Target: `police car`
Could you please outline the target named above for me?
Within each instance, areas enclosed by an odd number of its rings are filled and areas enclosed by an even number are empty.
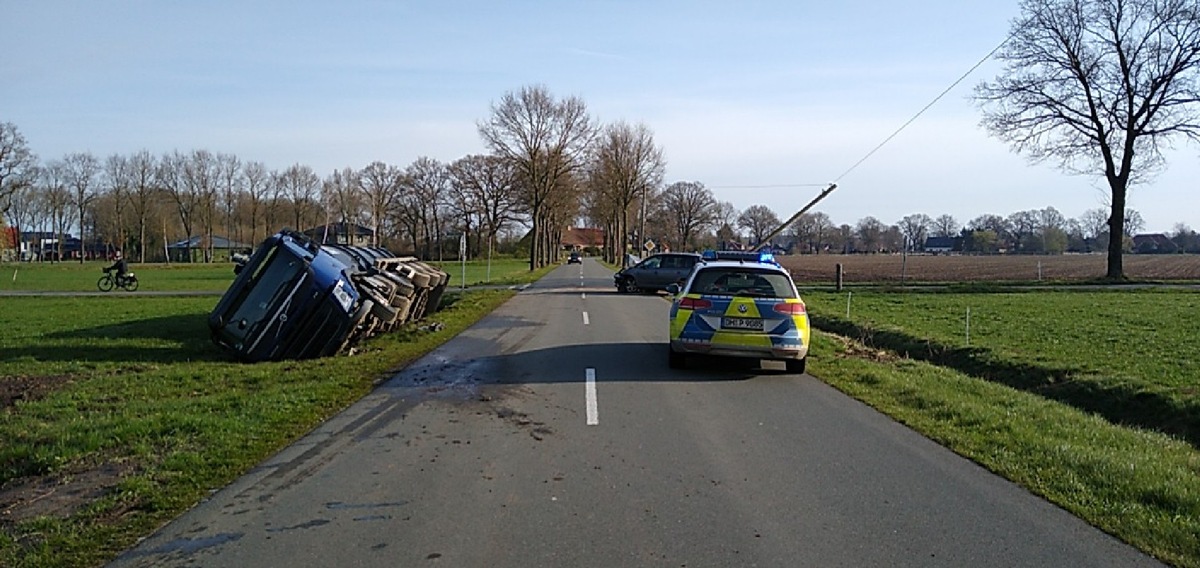
[[[783,360],[789,372],[804,373],[810,340],[810,327],[805,305],[798,293],[790,274],[777,263],[769,253],[709,251],[691,273],[683,287],[672,284],[667,291],[674,296],[670,314],[669,364],[671,368],[684,368],[688,354]]]

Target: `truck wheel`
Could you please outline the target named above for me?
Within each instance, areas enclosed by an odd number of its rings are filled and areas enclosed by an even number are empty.
[[[391,324],[396,318],[397,314],[396,310],[391,307],[388,302],[375,291],[368,288],[364,288],[368,297],[373,302],[370,311],[371,315],[382,324]]]
[[[351,317],[352,323],[346,335],[336,353],[344,353],[349,346],[358,341],[362,333],[366,329],[360,329],[364,324],[373,307],[373,302],[369,299],[363,299],[358,308]]]

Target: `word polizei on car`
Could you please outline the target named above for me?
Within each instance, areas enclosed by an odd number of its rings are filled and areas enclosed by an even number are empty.
[[[668,286],[667,291],[674,296],[669,320],[669,367],[685,368],[687,355],[694,354],[784,361],[788,372],[804,373],[810,340],[810,325],[805,306],[789,273],[774,261],[770,254],[724,251],[716,252],[708,251],[682,288],[677,285]]]

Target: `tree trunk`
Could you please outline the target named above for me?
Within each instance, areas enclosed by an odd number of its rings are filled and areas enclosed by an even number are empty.
[[[1124,280],[1123,269],[1123,256],[1126,192],[1126,187],[1117,180],[1109,180],[1112,191],[1112,198],[1111,212],[1109,220],[1109,239],[1107,261],[1107,271],[1106,278],[1110,280]]]
[[[530,247],[530,271],[535,271],[538,267],[537,261],[538,257],[538,245],[540,216],[540,212],[539,208],[535,206],[532,210],[532,215],[531,232],[529,241]]]

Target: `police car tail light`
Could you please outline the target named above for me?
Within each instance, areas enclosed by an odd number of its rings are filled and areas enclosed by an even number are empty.
[[[700,310],[708,309],[712,307],[711,301],[699,298],[691,298],[685,297],[680,302],[679,306],[681,309]]]
[[[802,303],[785,303],[774,304],[773,311],[781,314],[790,315],[802,315],[806,313],[806,306]]]

